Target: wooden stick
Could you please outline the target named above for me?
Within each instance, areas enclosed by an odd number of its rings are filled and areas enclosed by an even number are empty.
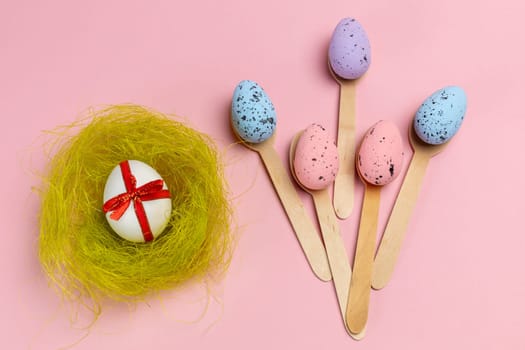
[[[303,205],[286,171],[278,154],[270,143],[265,142],[257,145],[257,150],[265,166],[282,204],[293,227],[300,244],[311,267],[317,277],[323,281],[327,281],[331,280],[331,275],[327,255],[322,242],[312,222],[306,213]]]
[[[391,276],[400,251],[401,244],[404,238],[412,212],[415,206],[417,199],[430,157],[428,154],[416,151],[414,154],[406,174],[401,188],[390,216],[375,258],[372,282],[372,287],[377,290],[383,288],[388,282]]]
[[[351,270],[349,260],[344,246],[344,242],[341,236],[338,222],[332,207],[328,189],[317,191],[310,191],[313,197],[322,234],[327,253],[334,284],[343,320],[345,320],[346,307],[348,300],[348,293],[351,277]]]
[[[350,284],[348,302],[346,312],[346,318],[349,329],[352,333],[357,334],[361,332],[365,327],[367,323],[373,262],[374,252],[376,239],[381,187],[366,184],[361,215],[357,244],[353,268],[353,275]]]
[[[324,241],[333,278],[334,285],[343,323],[349,335],[356,340],[361,340],[365,335],[365,329],[358,334],[353,334],[348,327],[346,320],[346,313],[349,287],[352,274],[348,256],[341,236],[338,222],[331,204],[328,189],[317,191],[309,191],[313,198]]]
[[[334,206],[337,216],[342,219],[348,218],[352,211],[354,203],[354,188],[355,166],[355,98],[356,84],[354,80],[348,80],[338,79],[340,86],[339,117],[337,144],[339,155],[339,161],[340,167],[334,185]]]

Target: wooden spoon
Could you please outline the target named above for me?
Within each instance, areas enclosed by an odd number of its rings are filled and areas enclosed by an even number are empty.
[[[328,281],[332,278],[328,261],[327,255],[322,242],[312,222],[305,212],[305,209],[278,155],[273,146],[275,139],[275,132],[270,138],[263,142],[259,143],[248,143],[241,139],[232,126],[234,133],[244,146],[258,153],[262,160],[265,166],[276,191],[307,259],[315,275],[323,281]]]
[[[346,320],[345,316],[348,298],[348,293],[351,277],[351,270],[349,261],[340,232],[339,225],[332,206],[328,187],[320,190],[312,190],[305,187],[297,177],[294,168],[295,151],[298,140],[303,132],[299,132],[294,138],[290,146],[289,159],[291,172],[296,182],[301,188],[312,196],[326,249],[329,263],[333,278],[333,281],[343,322],[348,333],[355,339],[360,339],[364,337],[364,331],[359,334],[352,334],[346,324]]]
[[[359,175],[365,186],[364,196],[353,268],[353,275],[351,280],[346,313],[347,324],[352,333],[360,333],[367,324],[369,304],[374,253],[376,240],[381,188],[395,179],[398,174],[403,162],[402,142],[400,133],[395,124],[390,122],[380,121],[368,130],[358,150],[358,160],[356,164]]]
[[[411,214],[415,206],[416,202],[426,170],[428,164],[431,158],[441,152],[448,144],[448,142],[440,145],[433,145],[422,142],[415,133],[412,122],[410,124],[408,132],[411,148],[415,150],[401,188],[393,208],[380,244],[375,258],[372,282],[372,287],[378,290],[384,287],[390,279],[407,229]]]

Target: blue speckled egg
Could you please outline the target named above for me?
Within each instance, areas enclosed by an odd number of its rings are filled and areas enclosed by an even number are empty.
[[[270,99],[260,85],[253,81],[248,80],[244,80],[239,83],[235,89],[232,100],[232,109],[231,111],[232,125],[240,138],[247,142],[254,143],[259,143],[264,141],[271,137],[276,127],[276,114],[275,109]]]
[[[463,89],[457,86],[450,86],[441,89],[435,92],[424,101],[416,113],[414,120],[414,129],[419,138],[426,143],[436,145],[445,143],[455,135],[461,126],[466,110],[467,102],[466,95]]]

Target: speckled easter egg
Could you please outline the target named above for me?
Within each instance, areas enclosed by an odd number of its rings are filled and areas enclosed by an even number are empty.
[[[329,62],[334,72],[340,77],[346,79],[356,79],[362,76],[367,70],[371,62],[371,53],[370,44],[366,32],[358,21],[353,18],[344,18],[339,22],[334,31],[331,40],[329,48]]]
[[[172,203],[167,186],[157,171],[147,164],[137,160],[127,160],[122,162],[113,169],[106,180],[103,197],[104,209],[109,226],[121,237],[132,242],[144,242],[152,240],[162,233],[169,221],[171,215]]]
[[[270,99],[260,85],[253,81],[247,80],[243,80],[236,87],[233,94],[231,110],[232,125],[239,137],[247,142],[254,143],[259,143],[268,139],[273,133],[276,127],[276,114],[275,109]]]
[[[467,102],[466,94],[463,89],[457,86],[450,86],[441,89],[435,92],[424,101],[416,113],[414,120],[414,129],[419,138],[426,143],[436,145],[445,143],[453,137],[459,129],[463,121],[466,110]]]
[[[358,150],[357,163],[357,167],[361,177],[369,183],[375,185],[385,185],[391,182],[398,176],[403,164],[403,149],[402,138],[399,130],[395,124],[389,121],[379,121],[368,130],[365,135]]]
[[[305,187],[312,190],[318,190],[326,188],[334,181],[339,168],[338,155],[337,148],[333,140],[332,141],[327,132],[321,125],[313,124],[305,129],[297,142],[293,162],[294,171],[298,181]]]

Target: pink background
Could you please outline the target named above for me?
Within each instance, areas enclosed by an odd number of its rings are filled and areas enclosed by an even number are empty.
[[[67,307],[48,285],[37,260],[37,228],[38,198],[30,189],[39,183],[31,172],[44,166],[38,140],[41,131],[71,122],[90,106],[134,102],[186,117],[190,125],[213,136],[228,158],[227,173],[236,210],[238,244],[228,276],[215,286],[206,314],[206,290],[201,286],[187,286],[135,307],[106,303],[102,317],[75,349],[215,349],[317,349],[321,348],[480,349],[525,349],[525,302],[523,213],[525,158],[523,154],[525,53],[523,46],[523,2],[519,0],[481,1],[330,1],[234,0],[212,1],[35,1],[19,0],[0,3],[0,109],[3,122],[0,183],[3,242],[0,261],[3,282],[0,291],[0,338],[4,349],[54,349],[73,344],[87,334],[84,316],[72,326]],[[451,83],[463,86],[470,100],[464,126],[444,152],[432,159],[393,279],[384,290],[372,294],[367,338],[357,343],[347,336],[342,324],[333,287],[317,280],[309,269],[258,156],[240,145],[229,147],[234,141],[228,126],[227,114],[233,88],[242,79],[255,79],[265,88],[276,106],[279,120],[276,147],[284,162],[292,135],[313,121],[325,124],[335,137],[338,87],[326,70],[327,47],[333,27],[343,16],[356,16],[368,32],[372,47],[372,66],[358,86],[358,137],[378,119],[391,119],[404,131],[421,101],[435,90]],[[353,251],[362,195],[362,184],[357,185],[355,213],[340,225],[349,251]],[[382,229],[401,181],[396,181],[384,190],[379,224]],[[301,194],[305,204],[312,215],[310,197]]]

